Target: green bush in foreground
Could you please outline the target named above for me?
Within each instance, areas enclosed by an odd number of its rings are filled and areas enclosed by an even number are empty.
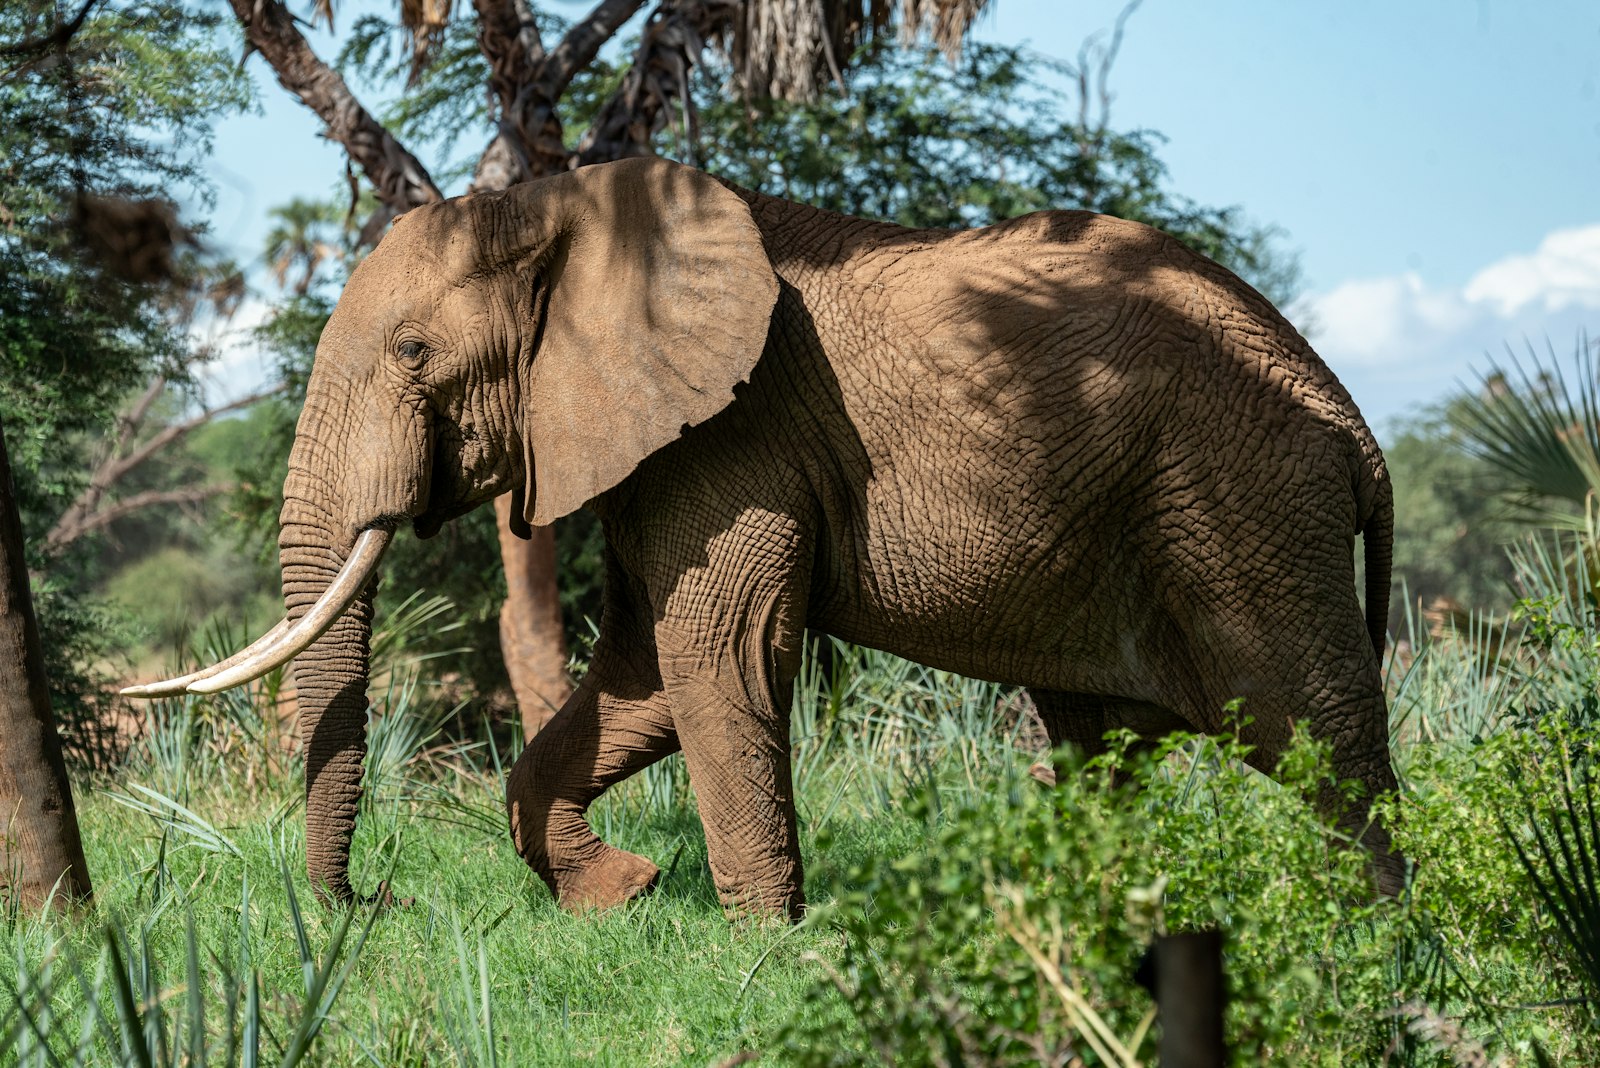
[[[838,932],[840,952],[814,961],[824,975],[784,1034],[785,1056],[802,1065],[1149,1064],[1153,1006],[1133,975],[1153,934],[1212,928],[1225,932],[1229,991],[1228,1040],[1236,1063],[1299,1065],[1429,1065],[1534,1063],[1539,1042],[1572,1064],[1597,1063],[1594,1037],[1577,964],[1517,853],[1544,839],[1541,857],[1563,877],[1568,899],[1600,901],[1600,854],[1590,852],[1587,889],[1576,849],[1553,845],[1552,825],[1596,844],[1596,826],[1575,824],[1569,782],[1574,764],[1593,761],[1598,738],[1553,716],[1535,732],[1505,732],[1473,745],[1448,744],[1412,750],[1413,794],[1383,807],[1398,824],[1397,842],[1419,866],[1413,893],[1405,902],[1374,901],[1360,848],[1351,848],[1311,804],[1330,771],[1325,748],[1301,736],[1285,756],[1276,785],[1244,767],[1240,742],[1172,736],[1152,757],[1095,759],[1051,792],[1015,775],[992,793],[942,811],[937,790],[925,789],[912,811],[928,825],[923,844],[899,858],[874,857],[852,874],[831,906],[812,920]]]
[[[1239,742],[1173,737],[1153,756],[1090,761],[1051,791],[1027,777],[1013,693],[843,646],[830,685],[808,667],[795,701],[795,769],[812,918],[798,928],[722,918],[682,762],[671,759],[610,793],[591,814],[598,831],[616,845],[655,857],[667,873],[654,896],[615,913],[575,918],[560,911],[507,843],[500,793],[506,754],[437,739],[441,715],[402,635],[378,642],[392,680],[374,715],[371,784],[355,846],[358,885],[370,892],[382,878],[415,903],[381,913],[304,910],[299,761],[273,748],[276,680],[212,699],[159,703],[126,768],[82,793],[82,823],[99,893],[94,914],[79,919],[11,914],[0,978],[0,1065],[175,1064],[292,1063],[397,1065],[709,1065],[749,1052],[775,1064],[1151,1064],[1156,1040],[1149,999],[1132,975],[1154,934],[1215,926],[1227,935],[1228,1035],[1238,1064],[1329,1065],[1532,1064],[1535,1040],[1561,1065],[1599,1063],[1580,973],[1518,856],[1566,805],[1568,779],[1592,765],[1593,729],[1519,690],[1524,719],[1481,737],[1441,736],[1400,746],[1407,793],[1388,805],[1398,844],[1419,866],[1408,901],[1373,903],[1360,850],[1340,841],[1308,802],[1328,774],[1324,750],[1302,738],[1285,759],[1280,785],[1243,768]],[[1396,705],[1427,707],[1431,724],[1466,721],[1443,706],[1478,674],[1449,677],[1444,653]]]
[[[1402,917],[1397,905],[1373,905],[1361,851],[1341,848],[1308,801],[1328,772],[1324,750],[1302,739],[1285,758],[1284,789],[1266,783],[1239,763],[1241,745],[1173,736],[1156,756],[1132,762],[1119,786],[1109,784],[1121,757],[1095,760],[1051,791],[1024,777],[938,819],[936,800],[925,794],[915,811],[930,822],[929,844],[904,858],[866,864],[826,916],[845,936],[841,960],[822,964],[830,979],[808,995],[816,1011],[786,1035],[789,1054],[802,1064],[985,1064],[1132,1063],[1143,1057],[1154,1014],[1150,998],[1132,976],[1154,933],[1217,927],[1227,932],[1231,1042],[1246,1062],[1342,1064],[1386,1039],[1376,1013],[1394,1008],[1387,941],[1368,932],[1393,930]],[[852,1026],[838,1027],[840,1008]]]

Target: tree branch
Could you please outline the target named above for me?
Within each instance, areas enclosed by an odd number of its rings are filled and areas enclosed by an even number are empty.
[[[116,481],[141,464],[163,448],[197,429],[210,423],[223,414],[247,408],[261,401],[284,392],[288,386],[281,383],[268,389],[251,394],[215,408],[209,409],[183,422],[166,427],[129,455],[111,465],[111,481]]]
[[[46,544],[47,551],[54,551],[125,516],[151,506],[166,504],[194,504],[238,489],[238,483],[209,483],[200,485],[167,490],[145,491],[116,502],[83,517],[71,526],[63,529],[59,523],[51,532]]]
[[[362,167],[381,201],[395,213],[444,198],[425,168],[356,98],[342,77],[316,56],[281,0],[229,0],[251,48],[262,53],[282,85],[322,118],[326,136],[344,146],[351,159]]]
[[[119,422],[121,427],[118,443],[104,462],[95,470],[87,486],[46,535],[43,550],[51,555],[90,531],[111,521],[98,518],[115,511],[113,518],[127,513],[126,509],[118,511],[126,501],[101,509],[101,501],[116,483],[164,448],[223,414],[245,408],[284,391],[286,386],[281,384],[203,412],[188,420],[166,427],[132,452],[122,455],[154,401],[167,383],[158,378]],[[141,494],[127,499],[133,501],[150,494]]]
[[[8,45],[0,46],[0,57],[25,56],[37,53],[63,48],[81,28],[90,12],[100,0],[85,0],[82,6],[71,19],[55,28],[51,33],[22,40]]]
[[[644,0],[604,0],[583,20],[574,25],[544,63],[534,81],[540,92],[552,100],[560,98],[578,72],[590,65],[602,46],[644,5]]]
[[[473,191],[502,189],[521,181],[565,171],[570,166],[556,105],[578,72],[591,63],[604,43],[643,6],[645,0],[603,0],[582,20],[575,24],[553,51],[546,53],[523,0],[474,0],[479,16],[479,45],[490,66],[490,85],[500,104],[499,130],[480,159],[472,184]]]
[[[546,56],[534,17],[525,0],[473,0],[479,19],[478,45],[490,64],[490,86],[503,110],[508,110],[515,99],[521,86],[529,80],[530,72],[538,70],[545,61]]]
[[[471,186],[472,191],[502,190],[517,182],[563,170],[566,164],[562,130],[554,99],[536,97],[532,89],[533,75],[545,65],[546,57],[533,16],[523,0],[473,0],[479,17],[478,45],[490,68],[489,85],[498,104],[497,132],[480,157]]]
[[[123,453],[132,442],[153,404],[165,389],[167,382],[166,376],[158,375],[131,408],[118,419],[119,435],[110,455],[115,456]]]
[[[688,78],[708,39],[729,31],[741,9],[738,0],[667,0],[649,17],[633,62],[618,92],[603,106],[576,152],[577,166],[652,153],[651,138],[668,124],[673,106],[682,108],[693,141],[693,108]]]

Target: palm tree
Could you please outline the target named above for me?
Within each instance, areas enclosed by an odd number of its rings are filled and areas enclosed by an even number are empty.
[[[340,210],[331,203],[312,201],[297,197],[286,204],[271,208],[269,214],[278,220],[265,239],[265,256],[279,287],[291,289],[296,296],[305,296],[309,291],[322,264],[338,257],[342,251],[337,239],[342,223]],[[288,282],[289,274],[297,269],[299,273],[292,286]]]
[[[952,56],[988,0],[658,0],[645,17],[631,64],[582,137],[568,138],[562,125],[574,76],[594,62],[602,46],[648,6],[647,0],[600,0],[556,42],[546,42],[530,0],[472,0],[479,49],[488,67],[495,128],[475,167],[471,190],[486,191],[593,163],[653,153],[653,140],[670,122],[694,120],[689,76],[709,42],[722,45],[737,72],[731,91],[750,97],[811,98],[831,79],[837,81],[861,45],[876,39],[929,37]],[[369,181],[381,205],[363,235],[375,236],[390,217],[443,196],[426,167],[356,97],[340,75],[316,56],[282,0],[228,0],[251,48],[270,64],[281,83],[323,119],[325,136],[345,146],[352,166]],[[558,596],[555,539],[548,527],[524,542],[508,535],[509,500],[496,501],[509,594],[502,616],[502,649],[529,737],[570,694]],[[410,83],[424,81],[454,11],[449,0],[400,0],[399,22],[411,35]],[[315,270],[314,246],[289,240],[286,218],[283,277],[299,262],[306,286]],[[313,0],[315,13],[332,21],[335,0]]]

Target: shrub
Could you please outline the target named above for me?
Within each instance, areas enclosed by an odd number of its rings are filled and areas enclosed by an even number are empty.
[[[1397,978],[1393,952],[1409,921],[1402,905],[1373,902],[1363,851],[1343,841],[1310,803],[1330,774],[1326,749],[1302,736],[1284,757],[1276,787],[1242,765],[1243,743],[1174,736],[1153,756],[1128,761],[1119,753],[1090,762],[1052,791],[1013,771],[1001,788],[936,820],[929,787],[917,809],[931,822],[928,846],[901,858],[874,858],[850,876],[851,889],[816,920],[838,930],[843,950],[785,1034],[786,1052],[800,1064],[991,1064],[1129,1063],[1148,1054],[1152,1007],[1133,977],[1145,946],[1156,932],[1218,928],[1228,937],[1229,1041],[1242,1061],[1334,1065],[1378,1055],[1395,1037],[1388,1018],[1410,995]],[[1110,785],[1119,769],[1127,783]]]

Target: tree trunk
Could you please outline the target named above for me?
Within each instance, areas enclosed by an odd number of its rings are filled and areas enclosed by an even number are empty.
[[[508,592],[500,613],[500,634],[503,657],[520,713],[525,741],[532,738],[558,710],[573,690],[566,668],[568,659],[560,606],[556,546],[553,527],[533,527],[531,540],[523,541],[509,532],[510,494],[495,499],[497,527]]]
[[[59,737],[50,705],[41,644],[31,598],[18,505],[0,425],[0,892],[28,908],[37,908],[55,889],[57,906],[90,898],[91,885]]]

